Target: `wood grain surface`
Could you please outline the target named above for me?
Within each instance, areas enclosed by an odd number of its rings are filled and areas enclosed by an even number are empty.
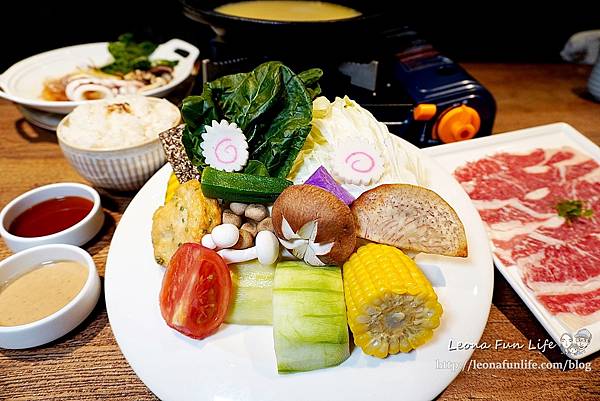
[[[89,318],[70,334],[46,346],[27,350],[0,350],[0,400],[151,400],[156,399],[136,376],[122,355],[112,334],[102,299]],[[500,132],[560,121],[569,123],[600,145],[600,104],[592,101],[585,93],[585,84],[591,68],[571,65],[467,64],[466,68],[492,92],[497,100],[498,110],[494,132]],[[454,382],[439,396],[439,400],[600,400],[600,359],[597,354],[582,361],[589,364],[590,371],[579,369],[558,370],[476,369],[462,371]],[[21,193],[44,184],[65,181],[85,182],[68,164],[62,156],[54,134],[34,127],[25,121],[12,103],[0,101],[0,207]],[[493,302],[488,322],[481,341],[492,344],[499,340],[524,344],[551,339],[500,274],[496,272]],[[101,192],[103,204],[108,217],[100,234],[85,247],[92,254],[102,277],[111,238],[115,227],[133,195]],[[522,350],[475,350],[473,361],[500,363],[504,361],[563,362],[567,359],[556,349],[544,352],[527,350],[527,346]],[[0,242],[0,260],[11,253]],[[429,385],[424,378],[422,386]],[[397,391],[401,400],[402,389]]]

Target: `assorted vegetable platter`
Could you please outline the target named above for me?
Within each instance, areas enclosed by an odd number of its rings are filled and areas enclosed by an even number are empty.
[[[306,371],[337,365],[349,357],[348,324],[361,351],[380,358],[418,348],[431,339],[444,311],[428,279],[402,250],[460,257],[469,255],[463,223],[450,205],[434,192],[417,184],[427,180],[414,153],[393,145],[390,134],[368,112],[346,97],[331,104],[325,97],[316,98],[314,108],[311,99],[319,94],[320,69],[309,70],[296,75],[280,62],[266,62],[250,72],[226,76],[204,85],[202,95],[186,98],[181,108],[186,123],[180,140],[187,157],[169,158],[177,172],[167,188],[165,205],[157,209],[153,217],[152,237],[156,261],[167,268],[160,296],[161,313],[169,326],[192,338],[203,339],[214,333],[225,319],[228,310],[272,303],[270,308],[255,308],[263,313],[229,314],[229,323],[244,324],[272,321],[278,372]],[[239,267],[234,263],[254,261],[273,269],[272,281],[250,281],[256,270],[251,266]],[[168,133],[162,136],[166,150],[176,144]],[[230,275],[227,265],[235,267]],[[255,290],[270,287],[269,292]]]
[[[280,62],[266,62],[250,72],[230,75],[204,85],[202,95],[186,98],[181,109],[186,123],[181,142],[189,159],[183,167],[180,159],[171,159],[172,164],[201,179],[176,178],[167,189],[166,204],[158,209],[153,218],[152,238],[157,262],[167,268],[160,297],[161,312],[168,325],[191,338],[203,339],[214,333],[225,319],[228,309],[271,302],[271,308],[261,309],[265,316],[230,314],[230,323],[247,324],[271,319],[279,372],[305,371],[337,365],[349,357],[348,324],[356,344],[367,354],[382,358],[401,352],[409,352],[430,340],[439,324],[443,309],[429,281],[414,262],[399,249],[461,257],[468,255],[465,231],[458,215],[438,194],[422,186],[401,183],[402,176],[424,181],[427,177],[418,171],[418,159],[407,151],[393,152],[390,136],[370,114],[346,97],[331,104],[323,97],[315,100],[315,117],[311,100],[319,91],[320,70],[309,70],[297,75]],[[238,285],[255,272],[252,267],[237,268],[231,274],[238,284],[233,290],[227,265],[255,260],[262,266],[274,266],[273,282]],[[173,145],[168,135],[162,135],[166,148]],[[360,239],[373,242],[367,246],[356,243]],[[271,293],[253,291],[270,286]],[[311,176],[303,180],[303,173],[312,171]],[[343,185],[359,196],[357,200]],[[266,206],[273,201],[270,215]],[[262,230],[258,226],[270,218]]]
[[[222,341],[230,342],[232,353],[254,354],[254,345],[264,352],[253,358],[263,364],[272,361],[267,375],[313,370],[342,364],[342,367],[325,369],[317,372],[340,371],[364,359],[368,365],[387,356],[405,352],[408,358],[443,351],[449,330],[463,332],[464,338],[478,340],[489,311],[492,266],[487,250],[473,249],[473,234],[481,230],[481,224],[464,195],[452,181],[450,187],[414,147],[390,135],[383,125],[349,98],[330,101],[318,96],[318,70],[296,75],[280,63],[267,63],[248,74],[222,78],[207,85],[201,96],[184,101],[185,128],[161,135],[176,175],[163,170],[147,184],[153,189],[151,219],[136,228],[151,231],[151,244],[146,241],[139,248],[154,254],[154,266],[147,273],[157,300],[160,292],[161,337],[167,335],[186,348],[197,342],[204,354],[231,358]],[[142,217],[133,211],[119,226],[108,261],[107,279],[122,254],[117,244],[122,226]],[[474,317],[473,323],[455,327],[461,309]],[[397,361],[407,359],[396,355],[388,362],[377,362],[382,375],[387,375],[386,363],[398,368]],[[439,372],[437,394],[455,375]],[[450,284],[481,289],[468,294],[448,288]],[[110,316],[120,315],[108,302],[113,293],[107,281],[107,304]],[[147,220],[150,206],[136,201],[129,208],[144,210]],[[274,83],[267,96],[255,90]],[[465,216],[475,229],[464,229]],[[444,295],[450,293],[457,299],[451,304]],[[252,119],[248,110],[263,110]],[[117,322],[112,328],[121,344]],[[307,98],[310,106],[308,118],[304,115]],[[150,196],[145,187],[137,197]],[[483,270],[475,270],[474,263],[483,263]],[[463,298],[479,298],[474,305]],[[289,89],[290,84],[300,93],[299,97]],[[180,143],[181,149],[173,151],[174,143]],[[251,338],[257,344],[241,344]]]

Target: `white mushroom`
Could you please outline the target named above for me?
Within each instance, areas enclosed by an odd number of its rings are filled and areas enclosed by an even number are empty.
[[[279,255],[279,242],[275,234],[269,231],[259,231],[255,239],[256,246],[249,248],[240,250],[228,249],[223,249],[218,251],[219,255],[224,259],[227,264],[243,262],[256,259],[263,265],[269,265],[275,263]]]
[[[248,205],[244,203],[236,202],[231,202],[229,206],[230,210],[237,215],[240,216],[244,215],[244,213]]]
[[[239,238],[239,231],[237,227],[233,224],[222,224],[213,228],[211,235],[213,241],[217,248],[229,248],[235,245]]]
[[[251,204],[245,209],[244,213],[246,218],[259,222],[263,220],[269,216],[269,212],[265,206],[261,204]]]
[[[257,229],[257,225],[255,221],[250,220],[246,222],[240,227],[240,231],[244,230],[250,233],[252,236],[254,238],[258,232],[258,231],[262,231]]]
[[[215,244],[211,234],[209,233],[204,235],[201,241],[201,244],[205,247],[211,249],[216,249],[216,244]]]
[[[225,209],[222,214],[222,220],[223,224],[232,224],[239,228],[241,227],[242,223],[242,219],[241,217],[230,210],[229,209]]]

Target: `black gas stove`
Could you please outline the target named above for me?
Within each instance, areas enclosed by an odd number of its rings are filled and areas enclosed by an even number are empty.
[[[321,80],[322,94],[330,98],[347,95],[367,109],[380,121],[384,122],[391,132],[421,147],[462,140],[491,134],[496,108],[492,95],[462,68],[447,57],[441,54],[409,27],[403,26],[385,31],[365,41],[355,43],[352,48],[328,49],[318,48],[319,44],[315,43],[316,49],[300,51],[291,44],[283,44],[275,39],[251,45],[239,39],[235,40],[217,35],[205,41],[201,67],[202,80],[206,82],[228,74],[248,71],[267,60],[280,60],[297,72],[317,66],[325,71]],[[195,90],[202,91],[199,84]]]

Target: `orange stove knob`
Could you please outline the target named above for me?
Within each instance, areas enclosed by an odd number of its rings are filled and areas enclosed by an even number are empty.
[[[428,121],[432,119],[435,115],[437,111],[437,108],[435,104],[429,104],[423,103],[417,105],[413,110],[413,116],[414,120],[419,121]]]
[[[480,116],[476,110],[466,105],[461,105],[461,106],[453,108],[444,113],[437,124],[437,136],[442,142],[447,143],[465,140],[473,138],[479,130],[480,126]]]

